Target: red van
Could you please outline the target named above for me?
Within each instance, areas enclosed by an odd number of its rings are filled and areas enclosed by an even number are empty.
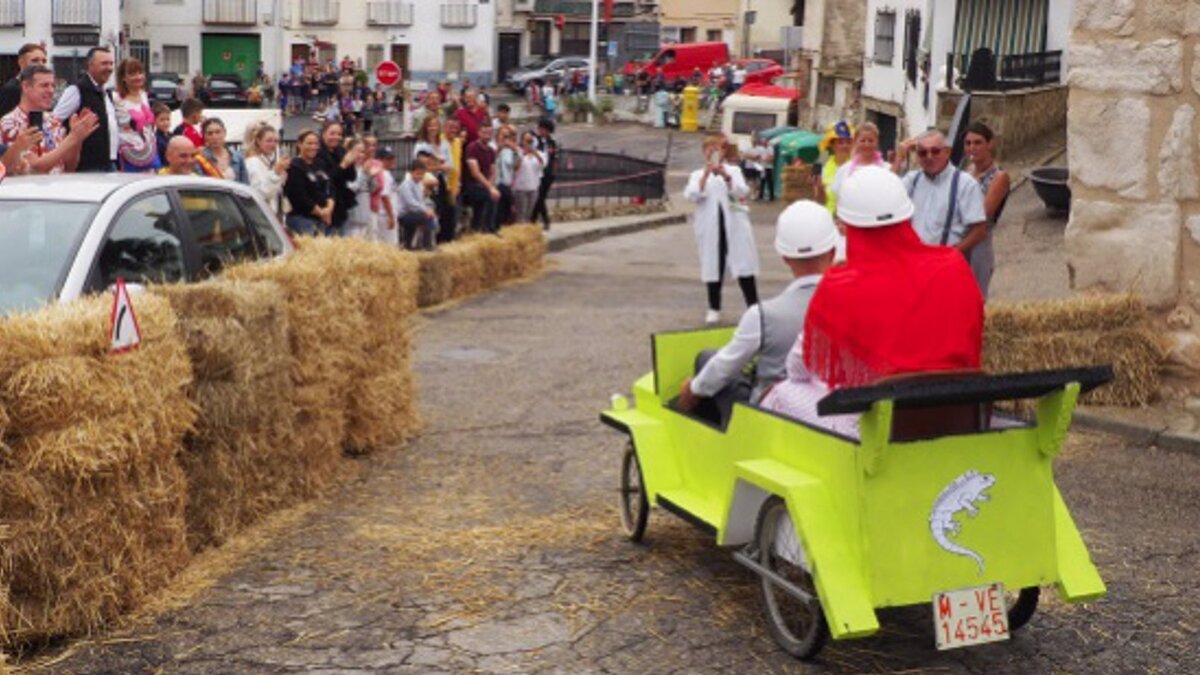
[[[673,86],[688,81],[697,70],[705,78],[711,68],[727,63],[730,59],[728,44],[721,42],[700,42],[665,45],[641,70],[648,74],[652,80],[661,72],[668,84]]]

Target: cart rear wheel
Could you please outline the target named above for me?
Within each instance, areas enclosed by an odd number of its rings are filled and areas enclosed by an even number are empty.
[[[804,601],[787,592],[764,574],[760,580],[763,601],[771,635],[782,648],[794,657],[803,660],[811,660],[822,649],[829,636],[827,625],[812,577],[803,567],[780,555],[782,545],[789,546],[794,543],[783,541],[780,533],[789,530],[795,533],[786,505],[779,497],[771,497],[763,505],[759,513],[755,538],[759,563],[765,568],[810,595],[812,599]]]
[[[1030,621],[1037,609],[1040,595],[1040,587],[1034,587],[1022,588],[1018,593],[1006,593],[1006,600],[1008,609],[1009,632],[1019,630]]]
[[[622,524],[626,534],[631,541],[640,542],[644,535],[648,520],[649,506],[638,459],[631,441],[624,454],[621,471],[620,500],[620,511]]]

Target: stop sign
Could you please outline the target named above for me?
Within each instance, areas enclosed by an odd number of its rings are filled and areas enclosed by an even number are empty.
[[[384,61],[378,64],[375,73],[377,79],[380,84],[389,87],[395,86],[400,81],[401,75],[401,69],[394,61]]]

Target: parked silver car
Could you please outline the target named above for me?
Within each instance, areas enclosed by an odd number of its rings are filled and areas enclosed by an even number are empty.
[[[67,302],[88,293],[105,291],[121,277],[130,285],[195,281],[206,278],[232,263],[287,255],[294,247],[269,205],[245,185],[215,179],[125,174],[82,174],[65,176],[12,177],[0,182],[0,316],[56,302]]]
[[[529,67],[512,72],[505,78],[509,87],[515,91],[520,92],[524,91],[528,84],[536,80],[546,83],[556,84],[576,71],[588,71],[590,64],[589,60],[585,57],[566,56],[534,63]]]

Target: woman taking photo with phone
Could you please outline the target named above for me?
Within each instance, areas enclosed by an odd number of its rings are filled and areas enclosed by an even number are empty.
[[[758,271],[758,260],[752,232],[749,226],[749,218],[735,217],[734,208],[742,208],[750,193],[740,169],[726,162],[726,142],[723,136],[715,135],[705,139],[703,149],[706,165],[692,173],[684,193],[685,199],[696,206],[693,223],[701,269],[701,279],[706,285],[708,303],[705,324],[714,324],[720,321],[721,289],[727,267],[736,277],[747,307],[757,303],[756,275]]]
[[[116,71],[117,96],[114,102],[119,131],[118,162],[120,171],[134,173],[156,172],[160,167],[156,134],[155,117],[145,91],[146,77],[144,66],[136,59],[129,58],[121,61]]]

